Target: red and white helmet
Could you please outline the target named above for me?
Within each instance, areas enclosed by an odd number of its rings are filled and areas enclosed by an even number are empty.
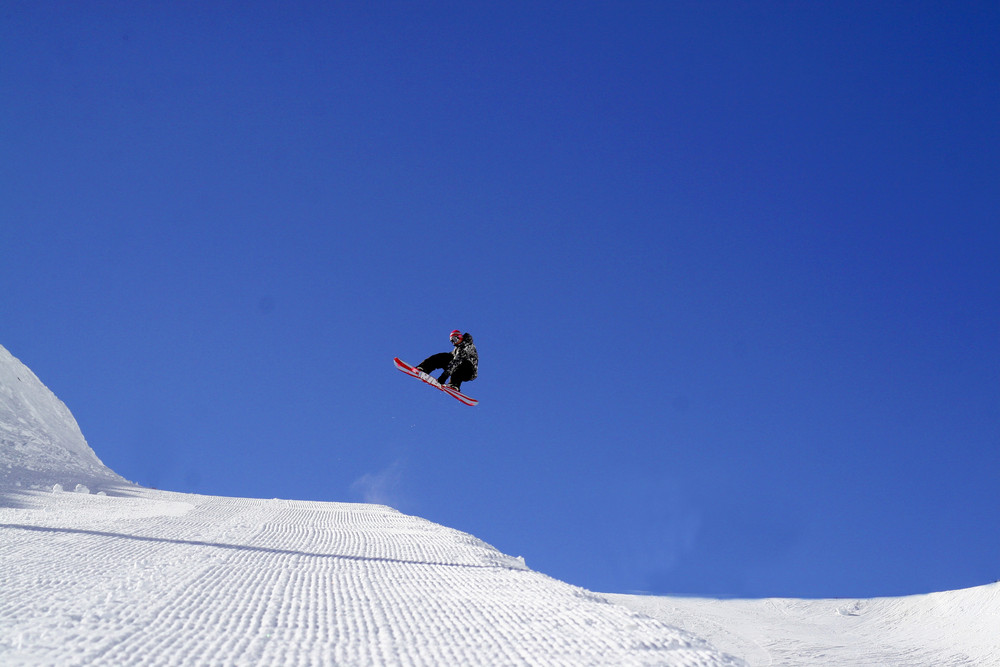
[[[457,337],[459,341],[461,341],[463,337],[462,332],[459,330],[453,330],[449,335],[449,339],[453,339]]]

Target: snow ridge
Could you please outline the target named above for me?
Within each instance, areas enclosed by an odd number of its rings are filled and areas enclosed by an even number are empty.
[[[22,363],[0,345],[0,489],[11,486],[23,488],[51,488],[57,484],[68,490],[97,490],[103,487],[116,486],[129,483],[104,465],[87,443],[69,409]]]

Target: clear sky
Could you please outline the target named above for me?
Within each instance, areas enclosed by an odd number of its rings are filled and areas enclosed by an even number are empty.
[[[145,486],[217,495],[380,502],[475,535],[547,574],[597,591],[750,596],[878,596],[961,588],[1000,579],[1000,5],[995,2],[58,2],[0,1],[0,341],[69,405],[94,451],[115,471]],[[473,333],[480,353],[480,378],[463,388],[482,403],[470,409],[394,370],[392,356],[413,362],[444,350],[455,327]]]

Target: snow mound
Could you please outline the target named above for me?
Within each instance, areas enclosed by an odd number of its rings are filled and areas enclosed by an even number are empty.
[[[813,665],[1000,665],[1000,582],[968,589],[902,597],[862,599],[792,599],[726,600],[623,595],[606,595],[609,600],[704,638],[717,648],[746,661],[749,666],[778,664]]]
[[[39,380],[37,376],[5,348],[0,345],[0,489],[18,488],[23,489],[73,489],[81,493],[129,483],[104,465],[87,443],[69,409]]]

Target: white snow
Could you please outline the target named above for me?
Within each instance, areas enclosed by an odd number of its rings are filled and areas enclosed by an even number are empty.
[[[27,369],[0,346],[0,664],[7,665],[287,665],[699,665],[766,664],[915,665],[1000,664],[1000,588],[995,584],[963,591],[896,599],[816,601],[790,600],[730,601],[600,595],[545,576],[472,536],[380,505],[226,498],[156,491],[132,485],[101,464],[63,404]]]
[[[11,486],[26,488],[51,488],[57,484],[62,488],[73,489],[80,485],[89,489],[128,484],[124,479],[105,466],[88,445],[69,409],[23,364],[0,345],[0,488]]]
[[[0,562],[4,562],[0,607],[0,664],[160,664],[501,665],[505,664],[706,665],[733,664],[700,640],[578,588],[525,569],[522,564],[468,535],[377,505],[206,497],[138,489],[125,496],[25,493],[14,494],[15,507],[0,508]]]
[[[721,650],[745,660],[750,665],[1000,665],[1000,582],[969,589],[895,598],[817,600],[787,599],[725,600],[618,595],[607,595],[607,599],[702,637]]]

